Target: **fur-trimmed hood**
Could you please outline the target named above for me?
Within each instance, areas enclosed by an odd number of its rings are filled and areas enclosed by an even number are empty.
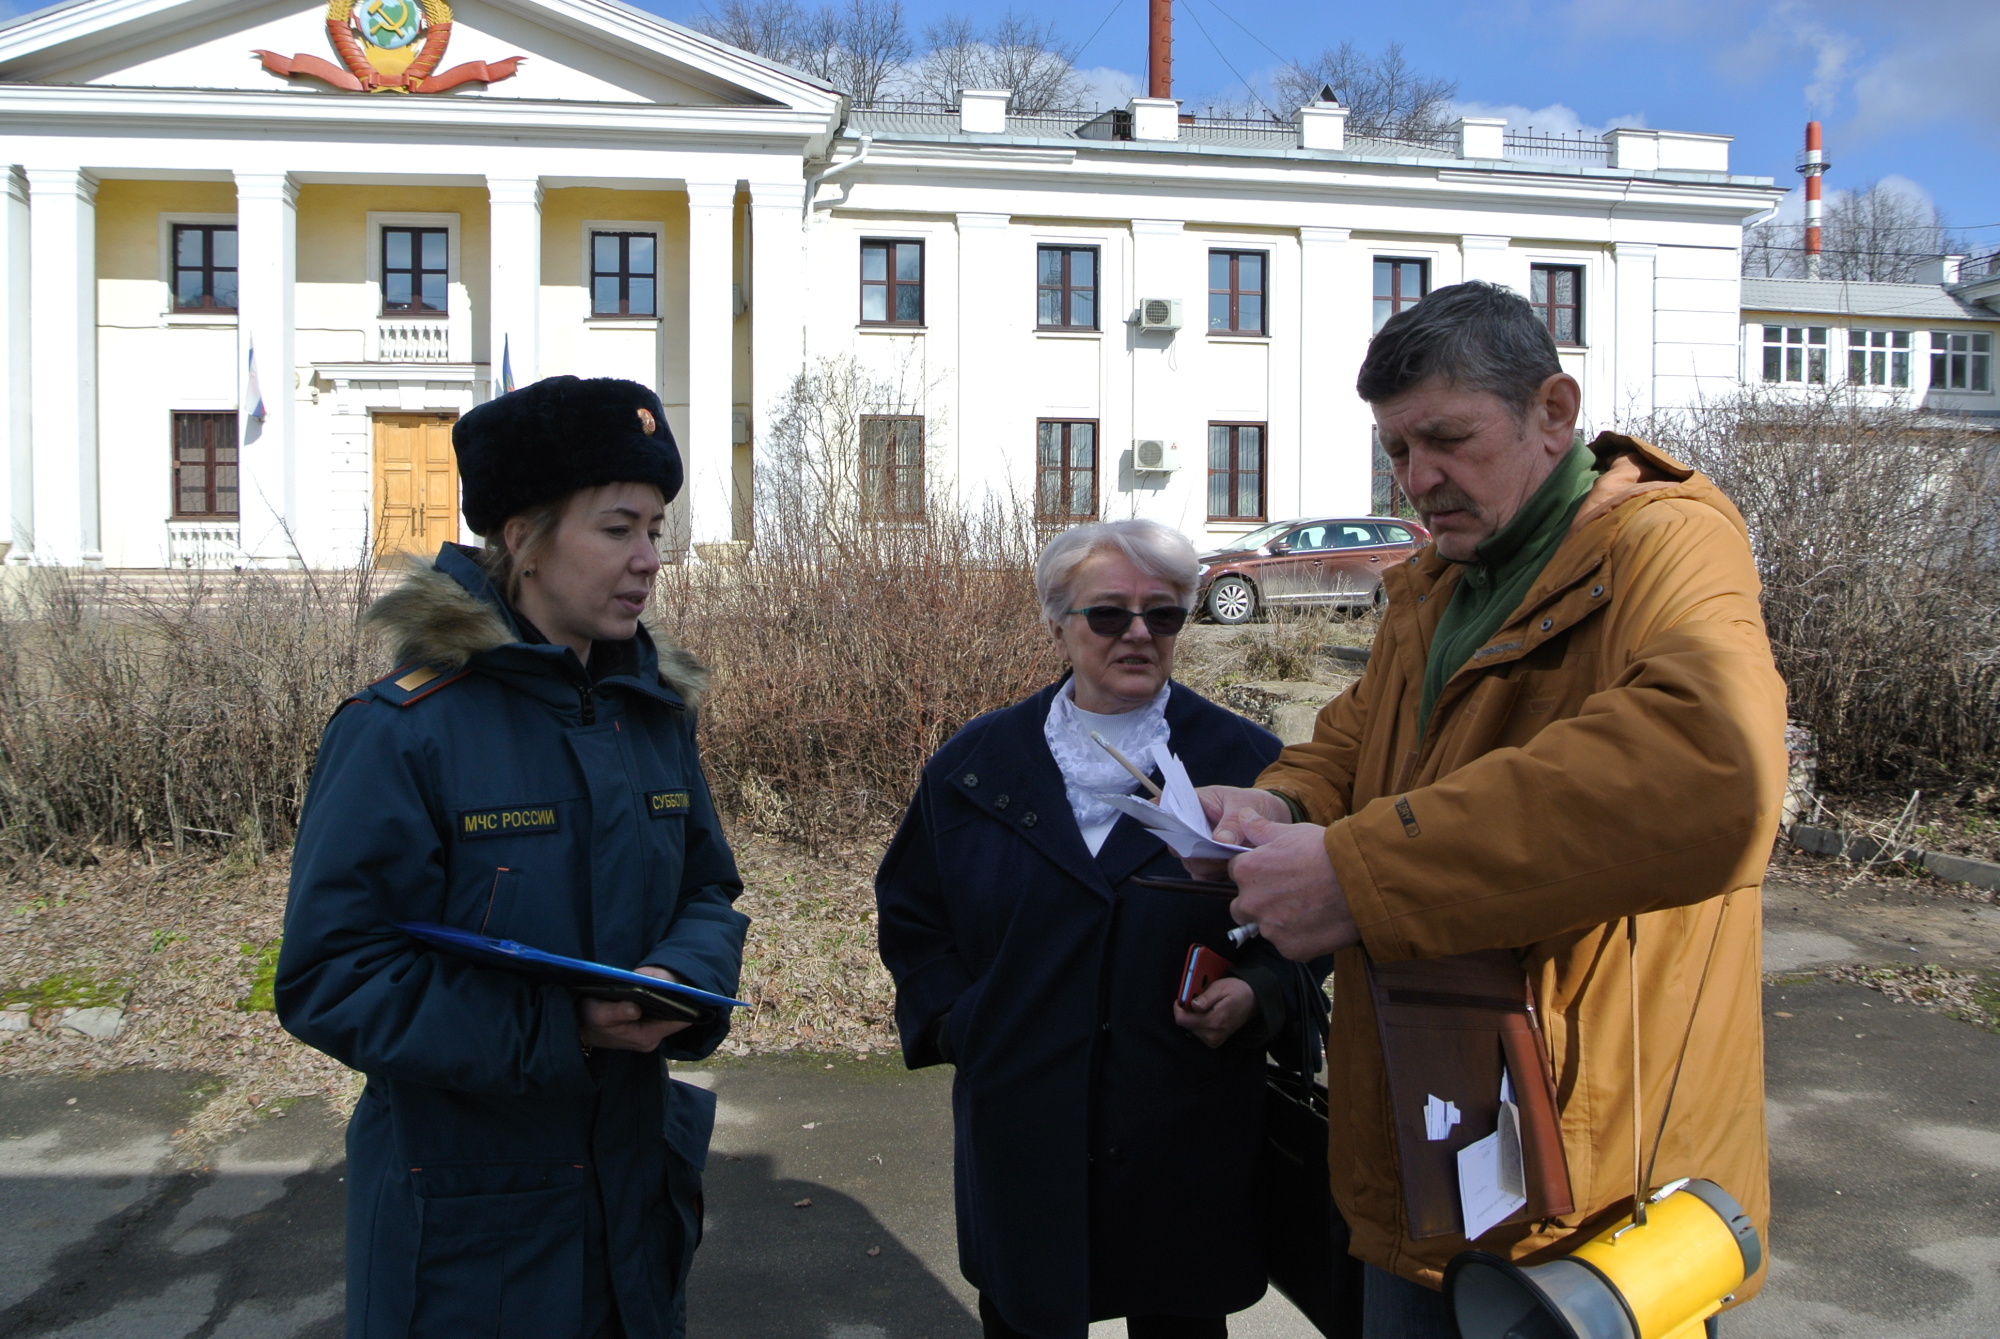
[[[479,569],[473,566],[484,593],[468,588],[460,578],[436,564],[415,568],[396,587],[374,601],[364,616],[364,625],[384,636],[391,652],[392,667],[426,665],[448,672],[462,667],[473,657],[520,640]],[[690,709],[698,708],[710,682],[709,671],[688,652],[654,626],[642,630],[656,652],[660,681],[684,700]],[[472,565],[470,556],[451,554],[462,563]]]

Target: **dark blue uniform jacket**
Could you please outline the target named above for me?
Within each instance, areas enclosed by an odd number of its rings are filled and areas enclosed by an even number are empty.
[[[1233,949],[1225,901],[1132,886],[1139,872],[1186,877],[1172,852],[1128,817],[1120,820],[1095,858],[1086,847],[1043,732],[1055,688],[973,721],[935,754],[877,876],[881,953],[897,984],[897,1018],[909,1066],[954,1062],[955,1172],[961,1269],[1017,1330],[1046,1339],[1082,1339],[1089,1320],[1132,1314],[1221,1315],[1254,1304],[1266,1284],[1255,1180],[1265,1084],[1262,1045],[1302,986],[1266,944]],[[1197,784],[1249,785],[1281,747],[1271,733],[1175,684],[1167,708],[1172,747]],[[1264,1013],[1279,1009],[1215,1051],[1175,1024],[1171,1007],[1188,947],[1198,941],[1264,977]]]
[[[568,648],[521,642],[521,632],[466,550],[451,546],[371,611],[397,641],[399,669],[342,705],[325,731],[297,842],[276,994],[281,1021],[294,1035],[368,1076],[348,1134],[348,1334],[356,1339],[474,1335],[560,1339],[592,1333],[608,1320],[609,1293],[630,1339],[664,1339],[681,1331],[681,1286],[700,1227],[693,1208],[713,1109],[708,1093],[669,1080],[661,1057],[700,1058],[723,1039],[726,1019],[670,1036],[660,1055],[582,1051],[570,993],[423,948],[391,927],[398,920],[436,921],[626,968],[653,963],[706,990],[735,994],[747,919],[730,906],[741,886],[698,763],[688,691],[700,673],[691,661],[663,657],[642,629],[635,641],[593,647],[594,682]]]

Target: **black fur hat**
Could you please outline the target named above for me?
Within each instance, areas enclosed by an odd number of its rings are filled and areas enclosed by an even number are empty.
[[[489,537],[498,533],[508,519],[531,507],[588,487],[629,482],[654,484],[670,502],[682,487],[683,465],[658,395],[638,382],[609,378],[583,379],[567,375],[547,378],[481,404],[459,419],[453,429],[453,443],[462,479],[464,517],[473,532]]]

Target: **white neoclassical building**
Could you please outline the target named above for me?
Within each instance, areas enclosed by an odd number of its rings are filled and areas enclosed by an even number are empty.
[[[1769,180],[1730,175],[1727,137],[1634,129],[1591,141],[1543,141],[1479,120],[1426,144],[1349,138],[1338,106],[1305,107],[1291,123],[1211,123],[1149,98],[1105,114],[1014,116],[1004,93],[967,92],[956,108],[857,109],[827,86],[611,0],[74,0],[0,26],[0,255],[8,561],[116,566],[337,564],[459,537],[450,422],[504,386],[559,372],[632,377],[658,387],[690,467],[677,533],[702,547],[755,539],[755,460],[775,403],[798,375],[844,355],[895,392],[854,424],[856,478],[868,503],[889,518],[1002,490],[1034,497],[1051,517],[1150,514],[1209,542],[1288,515],[1366,511],[1385,504],[1352,374],[1375,324],[1433,287],[1477,276],[1517,286],[1550,323],[1598,426],[1727,388],[1739,374],[1740,225],[1779,197]]]

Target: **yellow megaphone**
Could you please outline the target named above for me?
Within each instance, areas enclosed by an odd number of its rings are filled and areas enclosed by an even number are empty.
[[[1637,1224],[1629,1215],[1563,1258],[1524,1268],[1485,1251],[1465,1251],[1448,1263],[1443,1286],[1463,1339],[1699,1339],[1705,1323],[1762,1264],[1763,1250],[1757,1230],[1742,1206],[1716,1183],[1703,1179],[1683,1179],[1651,1194]]]

